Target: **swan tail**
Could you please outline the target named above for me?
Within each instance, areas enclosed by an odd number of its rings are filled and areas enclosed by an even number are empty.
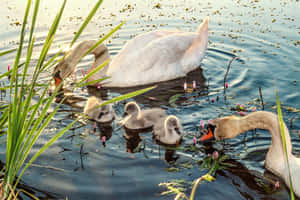
[[[209,21],[209,17],[207,16],[203,21],[198,28],[196,32],[200,34],[204,33],[208,33],[208,27]]]

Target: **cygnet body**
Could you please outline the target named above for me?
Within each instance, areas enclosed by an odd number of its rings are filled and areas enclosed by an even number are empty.
[[[153,131],[153,135],[156,140],[164,144],[172,145],[176,145],[180,143],[182,139],[183,133],[183,129],[181,124],[179,120],[176,116],[172,115],[170,115],[168,116],[154,125]]]
[[[121,123],[125,128],[133,130],[138,130],[152,128],[154,124],[161,120],[162,119],[166,116],[166,114],[164,110],[160,108],[155,108],[143,110],[141,110],[139,106],[134,102],[130,102],[125,105],[124,110],[124,117],[121,121]]]

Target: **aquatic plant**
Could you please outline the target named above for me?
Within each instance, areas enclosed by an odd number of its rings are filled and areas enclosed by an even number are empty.
[[[214,180],[215,178],[210,175],[208,173],[204,175],[193,181],[192,185],[193,185],[191,193],[189,198],[184,192],[185,192],[185,185],[186,181],[182,180],[174,180],[170,182],[166,183],[160,183],[159,186],[163,186],[167,187],[168,191],[163,192],[162,195],[175,194],[176,194],[175,200],[183,199],[188,200],[192,200],[194,199],[197,187],[201,182],[205,180],[210,182]]]
[[[52,105],[55,97],[59,92],[62,86],[62,82],[55,90],[50,97],[46,96],[51,85],[51,80],[43,84],[38,83],[39,77],[45,70],[52,67],[63,58],[58,58],[60,51],[47,62],[45,62],[47,58],[48,52],[53,42],[57,30],[66,4],[66,0],[64,0],[61,7],[50,28],[37,62],[36,66],[33,67],[34,71],[29,82],[27,72],[32,60],[32,53],[34,48],[35,42],[34,32],[39,8],[40,0],[35,0],[30,30],[28,38],[28,45],[25,62],[20,65],[20,61],[24,45],[25,31],[32,3],[32,0],[28,0],[25,12],[20,35],[20,40],[13,67],[6,73],[0,75],[0,79],[7,77],[11,77],[9,87],[0,89],[9,89],[9,101],[1,105],[0,130],[6,132],[6,166],[2,188],[1,199],[12,199],[20,179],[28,167],[52,144],[70,128],[75,124],[77,120],[75,120],[67,126],[61,130],[31,156],[29,156],[32,148],[59,108],[64,99],[56,105],[53,111],[48,112],[49,107]],[[71,46],[74,44],[86,26],[92,18],[103,1],[99,0],[81,26],[71,42]],[[102,105],[133,97],[154,88],[152,87],[140,90],[112,99]],[[90,83],[83,83],[86,79],[98,70],[105,66],[106,63],[103,63],[77,83],[74,87],[80,87]],[[91,51],[95,48],[122,26],[123,22],[101,39],[87,53]],[[15,49],[1,52],[0,56],[13,52]],[[37,102],[32,101],[33,97],[38,97]]]
[[[229,155],[221,155],[221,157],[217,151],[215,151],[211,154],[207,154],[209,155],[203,159],[203,160],[199,162],[200,166],[199,166],[201,170],[206,169],[208,170],[208,174],[214,176],[217,170],[221,170],[225,169],[229,167],[233,167],[234,165],[230,163],[226,162],[224,162],[230,158]]]
[[[284,128],[284,123],[281,110],[279,98],[277,88],[276,90],[276,94],[277,112],[280,125],[281,135],[283,143],[283,145],[285,153],[286,160],[288,168],[289,176],[290,192],[290,196],[292,200],[294,200],[295,199],[294,194],[293,185],[291,177],[292,176],[290,170],[289,160],[287,150],[286,140]]]
[[[175,194],[176,194],[175,200],[176,199],[178,199],[193,200],[195,196],[196,190],[199,184],[205,180],[210,182],[215,180],[214,176],[217,171],[236,166],[228,162],[225,161],[229,159],[229,155],[221,155],[216,151],[215,151],[211,154],[210,154],[198,163],[200,166],[201,170],[205,169],[209,171],[208,172],[191,183],[192,187],[192,190],[189,197],[185,194],[186,188],[186,181],[182,180],[173,180],[169,182],[164,183],[160,183],[159,186],[163,186],[167,187],[168,190],[162,193],[162,195]]]

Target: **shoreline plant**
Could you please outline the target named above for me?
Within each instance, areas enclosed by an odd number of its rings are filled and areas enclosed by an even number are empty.
[[[1,186],[0,199],[16,199],[15,195],[20,193],[15,191],[22,176],[29,166],[51,145],[77,122],[78,118],[61,130],[41,147],[37,152],[30,156],[30,152],[40,136],[58,110],[64,99],[59,102],[51,113],[48,112],[49,107],[53,104],[55,97],[59,92],[62,86],[62,82],[55,90],[49,98],[47,94],[52,84],[52,80],[48,80],[47,84],[39,84],[38,81],[41,74],[47,69],[51,68],[63,58],[58,58],[61,52],[59,52],[46,62],[49,49],[50,49],[53,42],[66,4],[66,0],[63,1],[59,11],[54,20],[50,28],[39,56],[37,63],[34,67],[34,71],[30,83],[27,74],[29,67],[32,67],[32,54],[35,44],[35,39],[34,32],[40,4],[40,0],[34,1],[34,6],[28,39],[28,45],[24,63],[20,63],[25,41],[26,27],[29,23],[29,16],[32,4],[32,0],[28,0],[21,29],[19,45],[17,49],[8,50],[0,52],[0,56],[17,51],[13,67],[6,73],[0,75],[0,80],[10,76],[10,83],[8,88],[0,88],[9,90],[9,101],[1,105],[0,124],[0,130],[6,132],[6,165],[4,173],[4,178]],[[70,47],[74,44],[97,11],[103,0],[99,0],[95,5],[77,32],[72,41]],[[107,101],[102,105],[119,101],[136,96],[154,88],[150,87],[123,95]],[[126,22],[123,22],[112,30],[105,36],[85,54],[85,56],[120,28]],[[90,83],[83,83],[91,75],[102,68],[106,63],[98,67],[76,84],[75,87],[81,87]],[[39,98],[37,102],[32,101],[34,96]],[[36,92],[38,87],[40,94]]]

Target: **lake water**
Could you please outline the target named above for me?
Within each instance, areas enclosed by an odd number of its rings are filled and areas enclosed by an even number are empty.
[[[105,1],[79,40],[90,39],[97,39],[124,20],[127,21],[119,31],[106,42],[112,57],[117,54],[125,43],[138,34],[159,29],[194,31],[206,16],[210,16],[210,33],[207,53],[199,69],[188,77],[162,85],[156,90],[134,99],[143,107],[148,108],[160,106],[170,114],[176,115],[180,120],[186,133],[182,144],[183,150],[177,150],[174,155],[154,142],[150,132],[136,135],[127,132],[114,121],[111,127],[104,127],[103,133],[110,137],[104,147],[99,139],[99,128],[94,135],[92,122],[86,125],[76,124],[74,129],[69,131],[45,152],[26,173],[22,179],[23,183],[37,189],[32,190],[38,197],[46,199],[116,199],[173,199],[175,195],[160,195],[167,189],[157,184],[177,179],[192,181],[205,174],[208,170],[200,170],[197,163],[206,157],[211,148],[230,156],[236,167],[216,172],[216,181],[199,184],[195,199],[289,199],[289,192],[282,182],[280,188],[276,189],[273,183],[280,178],[275,177],[265,178],[268,174],[264,167],[264,159],[270,144],[270,134],[266,131],[258,130],[225,142],[214,141],[210,144],[197,144],[198,150],[193,152],[188,150],[192,143],[193,136],[199,134],[200,119],[207,123],[209,119],[236,113],[232,109],[237,103],[244,104],[249,110],[255,108],[261,110],[259,91],[261,86],[265,109],[276,113],[275,84],[278,90],[280,99],[283,103],[284,120],[288,124],[292,139],[294,154],[300,154],[300,122],[299,118],[300,100],[300,62],[299,58],[300,48],[300,2],[296,0],[236,0],[212,1],[208,0],[198,1],[194,0],[176,1],[146,1],[138,0],[133,3],[124,0]],[[84,18],[96,3],[91,0],[73,0],[68,2],[51,51],[52,55],[69,44]],[[18,42],[20,29],[26,2],[19,0],[2,0],[1,13],[0,51],[16,47]],[[51,23],[59,8],[61,0],[42,1],[37,28],[34,58],[38,59],[38,54]],[[38,141],[37,147],[40,147],[60,129],[64,127],[73,120],[72,111],[83,111],[64,104],[58,114],[52,121]],[[8,64],[13,65],[14,54],[0,57],[0,73],[6,72]],[[228,63],[235,55],[240,58],[232,62],[227,79],[229,87],[226,91],[227,98],[224,100],[223,81]],[[197,83],[198,89],[191,93],[185,93],[183,89],[184,82],[192,83],[194,79]],[[75,90],[76,96],[85,98],[100,91],[83,89]],[[93,59],[90,55],[79,64],[78,77],[81,69],[87,70]],[[108,100],[125,92],[125,90],[106,90]],[[118,116],[122,116],[124,102],[113,104]],[[5,162],[5,149],[1,148],[0,159]],[[175,102],[170,102],[172,96],[181,94]],[[176,164],[166,161],[178,156]],[[44,74],[41,81],[48,79],[52,71],[48,74]],[[139,145],[141,151],[129,153]],[[187,188],[186,194],[190,194],[191,188]],[[170,167],[178,169],[171,173]]]

